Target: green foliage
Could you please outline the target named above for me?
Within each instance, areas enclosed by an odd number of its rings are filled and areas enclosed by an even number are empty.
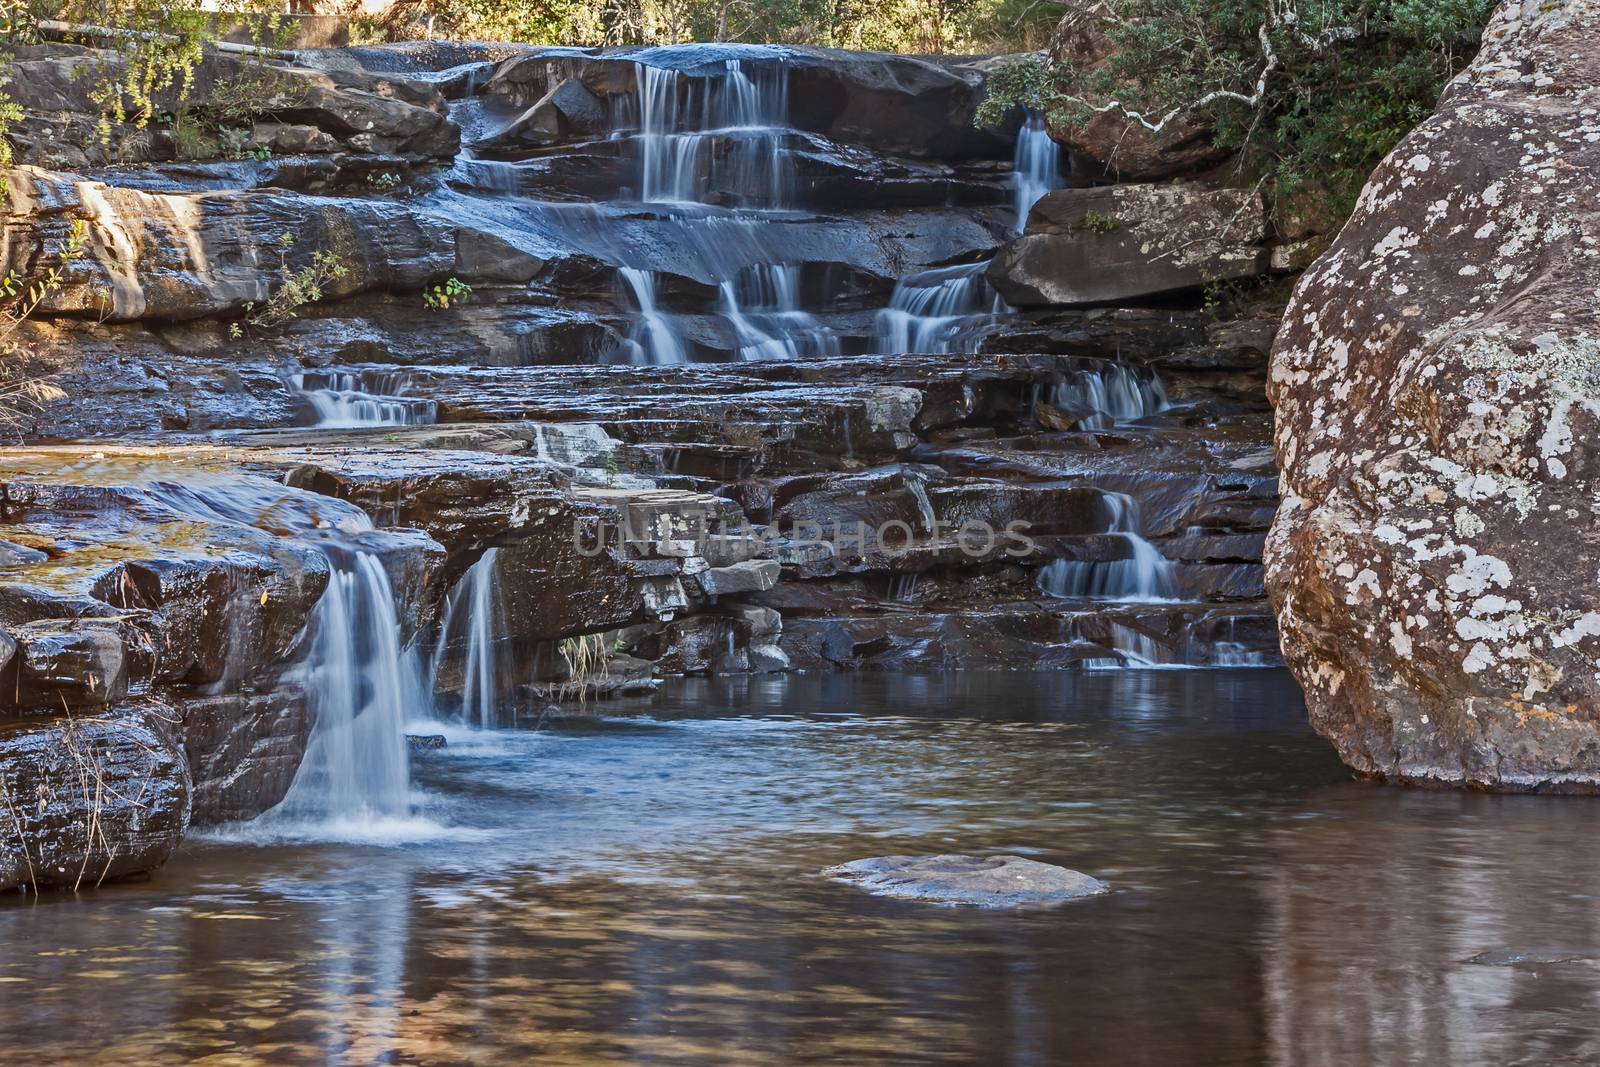
[[[399,186],[402,181],[400,175],[392,171],[385,171],[381,173],[373,173],[368,175],[366,182],[380,192],[388,192]]]
[[[241,340],[249,328],[270,330],[280,327],[295,318],[305,306],[324,300],[326,287],[348,275],[349,269],[341,257],[334,253],[318,250],[312,252],[309,263],[297,268],[290,263],[289,254],[295,243],[294,234],[285,232],[273,242],[280,251],[279,285],[264,303],[246,303],[243,322],[229,325],[229,339]]]
[[[1105,0],[1116,18],[1106,26],[1111,58],[1092,71],[1076,71],[1067,63],[1051,68],[1035,60],[1010,65],[995,74],[978,118],[994,123],[1012,106],[1036,107],[1060,125],[1081,124],[1113,102],[1156,123],[1175,109],[1183,120],[1211,125],[1217,145],[1238,152],[1246,165],[1265,174],[1280,198],[1313,181],[1333,212],[1346,215],[1373,168],[1400,139],[1432,111],[1443,85],[1471,60],[1492,4],[1490,0],[1303,0],[1266,6],[1258,0]],[[1276,62],[1259,100],[1251,100],[1267,62],[1260,38],[1264,23]],[[1269,16],[1271,11],[1296,13],[1296,22]],[[1219,90],[1237,95],[1203,101]]]
[[[426,288],[423,293],[424,306],[434,310],[447,310],[465,304],[471,297],[473,289],[455,277],[451,277],[442,283]]]
[[[1084,227],[1091,232],[1099,234],[1108,234],[1118,230],[1118,222],[1114,217],[1103,213],[1091,210],[1086,212],[1083,222]]]

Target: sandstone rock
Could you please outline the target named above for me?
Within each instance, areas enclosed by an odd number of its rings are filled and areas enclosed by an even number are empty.
[[[1199,171],[1226,158],[1229,151],[1216,147],[1211,140],[1212,130],[1203,123],[1182,115],[1157,135],[1113,109],[1079,124],[1051,124],[1050,136],[1070,151],[1099,165],[1105,173],[1126,181],[1150,181]],[[1053,35],[1050,48],[1051,65],[1068,63],[1081,83],[1092,84],[1096,74],[1108,68],[1116,56],[1116,47],[1105,33],[1115,16],[1103,0],[1068,0],[1066,13]]]
[[[714,597],[764,591],[771,588],[777,583],[781,570],[781,564],[776,560],[751,560],[720,568],[711,568],[698,576],[699,584],[707,595]]]
[[[121,701],[128,691],[129,666],[122,636],[114,626],[79,621],[55,620],[20,625],[11,632],[19,651],[18,681],[13,692],[4,695],[21,707],[56,708],[67,706],[101,706]]]
[[[1265,211],[1259,195],[1247,190],[1209,189],[1194,184],[1116,186],[1059,190],[1046,195],[1034,206],[1024,235],[999,250],[986,273],[996,291],[1014,306],[1091,306],[1194,290],[1214,282],[1255,277],[1269,267]]]
[[[1302,278],[1274,351],[1271,378],[1284,499],[1267,545],[1268,583],[1282,629],[1285,659],[1305,689],[1312,723],[1361,775],[1508,790],[1600,790],[1600,597],[1593,578],[1600,551],[1596,506],[1600,396],[1600,260],[1592,236],[1600,222],[1600,48],[1600,5],[1590,0],[1498,6],[1473,65],[1447,89],[1436,114],[1403,141],[1377,170],[1331,250]]]
[[[988,908],[1018,908],[1045,907],[1108,892],[1110,887],[1094,877],[1061,867],[1011,855],[936,855],[932,856],[893,856],[859,860],[823,870],[824,876],[859,887],[880,896],[946,905],[969,905]]]
[[[122,705],[95,715],[0,722],[0,890],[23,886],[73,889],[151,871],[161,865],[176,848],[190,823],[190,778],[187,765],[170,729],[172,710],[153,700]]]
[[[311,715],[303,689],[286,682],[270,692],[187,697],[176,702],[185,758],[193,781],[192,821],[196,826],[248,820],[275,806],[286,794],[299,767],[312,726]]]
[[[493,153],[503,153],[509,149],[538,147],[569,140],[603,137],[611,127],[611,114],[605,103],[576,78],[569,78],[561,81],[524,112],[477,144],[478,148]]]

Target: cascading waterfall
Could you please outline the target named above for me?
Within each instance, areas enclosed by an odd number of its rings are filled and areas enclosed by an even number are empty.
[[[817,355],[839,355],[841,350],[837,339],[812,315],[800,308],[800,269],[797,265],[777,264],[752,266],[720,286],[719,310],[730,322],[738,339],[738,354],[741,359],[789,359]]]
[[[658,307],[656,301],[656,279],[652,272],[631,268],[619,268],[619,273],[629,288],[638,307],[638,316],[633,333],[629,340],[631,362],[637,365],[673,365],[687,362],[686,346],[675,325]]]
[[[254,822],[259,830],[295,837],[387,839],[415,835],[421,827],[412,817],[405,723],[432,717],[432,703],[423,684],[416,653],[402,645],[403,628],[390,577],[376,547],[398,535],[377,532],[368,514],[354,505],[251,476],[160,482],[148,487],[150,497],[176,512],[199,519],[289,530],[302,543],[316,546],[329,561],[329,583],[307,622],[312,644],[301,674],[314,722],[305,757],[283,802]]]
[[[1102,497],[1110,512],[1107,534],[1123,540],[1127,550],[1126,557],[1109,561],[1055,560],[1040,571],[1038,581],[1040,590],[1054,597],[1123,602],[1174,600],[1178,594],[1178,584],[1174,566],[1141,534],[1137,502],[1124,494],[1108,493]]]
[[[1018,131],[1014,153],[1011,181],[1013,186],[1016,232],[1023,232],[1029,214],[1034,204],[1046,194],[1064,185],[1060,171],[1060,146],[1049,136],[1045,120],[1039,112],[1030,110]]]
[[[411,815],[410,784],[405,727],[408,717],[424,714],[431,706],[422,685],[415,656],[400,646],[401,624],[388,576],[378,556],[368,551],[330,547],[326,550],[333,568],[328,588],[310,619],[315,636],[304,678],[316,722],[303,760],[285,800],[261,818],[263,825],[285,822],[293,826],[314,825],[339,835],[379,832]]]
[[[365,376],[345,371],[296,373],[292,379],[295,389],[308,403],[317,417],[316,426],[324,428],[354,428],[370,426],[426,425],[436,421],[436,407],[432,402],[403,396],[406,385],[402,375],[388,372],[375,375],[370,382]]]
[[[460,698],[463,717],[487,730],[495,725],[498,693],[495,648],[495,637],[503,628],[503,615],[498,586],[498,548],[489,548],[467,572],[449,595],[431,667],[432,689],[436,693],[447,651],[456,643],[464,643],[461,676]]]
[[[783,64],[761,65],[747,71],[740,60],[726,60],[721,77],[683,77],[676,70],[640,63],[637,72],[637,92],[640,200],[651,203],[704,203],[706,187],[726,189],[752,206],[785,207],[792,171],[782,142],[788,134],[788,78]]]
[[[984,274],[986,261],[934,269],[902,278],[896,285],[889,307],[877,313],[874,350],[879,353],[936,353],[975,351],[985,336],[982,327],[990,323],[993,316],[1009,310],[987,283]]]
[[[1061,379],[1050,391],[1049,403],[1066,411],[1089,411],[1079,424],[1084,429],[1108,429],[1115,424],[1143,418],[1168,409],[1171,405],[1160,380],[1155,375],[1141,376],[1126,366],[1116,363],[1095,361],[1063,373]]]

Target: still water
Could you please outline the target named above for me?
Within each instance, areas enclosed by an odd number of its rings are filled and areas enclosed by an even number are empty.
[[[1053,675],[849,676],[679,681],[654,698],[519,731],[451,731],[451,747],[416,760],[427,820],[410,844],[275,844],[226,839],[194,841],[150,882],[0,905],[0,1063],[390,1064],[817,1063],[1160,1064],[1568,1063],[1599,1058],[1600,960],[1600,805],[1592,801],[1416,792],[1351,783],[1326,745],[1306,730],[1297,689],[1277,670]],[[1054,910],[1014,914],[882,900],[817,878],[819,868],[866,855],[1006,850],[1084,870],[1113,883],[1114,893]]]

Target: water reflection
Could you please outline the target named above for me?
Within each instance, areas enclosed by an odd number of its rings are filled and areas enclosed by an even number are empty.
[[[1586,801],[1415,794],[1349,783],[1325,746],[1304,729],[1297,694],[1281,671],[828,678],[687,681],[624,714],[464,736],[418,763],[417,778],[451,837],[402,848],[197,842],[150,883],[0,906],[0,1019],[8,1062],[219,1062],[476,1064],[670,1062],[1105,1064],[1438,1062],[1460,1064],[1590,1059],[1600,933],[1583,842],[1596,819]],[[1004,849],[1080,868],[1113,882],[1115,893],[1052,912],[1006,915],[879,900],[815,877],[821,866],[867,854]]]

